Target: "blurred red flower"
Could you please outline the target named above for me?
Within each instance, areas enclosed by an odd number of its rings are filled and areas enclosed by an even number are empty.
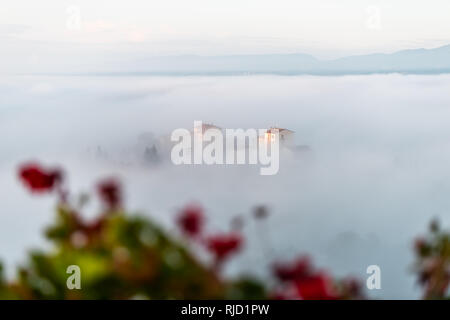
[[[177,223],[180,228],[182,232],[189,236],[194,237],[201,233],[204,222],[204,216],[203,211],[201,207],[196,205],[187,205],[181,212],[177,219]]]
[[[217,264],[223,261],[227,258],[232,254],[240,250],[242,246],[243,242],[243,238],[239,234],[235,233],[228,234],[224,234],[212,236],[206,240],[206,244],[208,249],[215,257]]]
[[[307,276],[311,273],[312,269],[312,264],[308,256],[302,256],[291,263],[276,263],[273,268],[273,273],[279,280],[284,282],[297,280],[303,278]]]
[[[38,164],[34,163],[30,163],[22,166],[19,169],[19,176],[22,181],[29,190],[36,193],[43,192],[50,192],[58,185],[62,182],[63,176],[62,171],[58,169],[45,169]]]
[[[112,210],[116,209],[121,206],[122,202],[122,195],[121,186],[119,182],[113,178],[108,179],[103,181],[99,183],[98,188],[98,192],[101,199],[108,209]]]
[[[339,298],[331,291],[333,290],[332,286],[331,279],[327,274],[323,273],[317,273],[317,274],[306,277],[300,279],[295,282],[298,293],[301,298],[305,300],[330,300]]]

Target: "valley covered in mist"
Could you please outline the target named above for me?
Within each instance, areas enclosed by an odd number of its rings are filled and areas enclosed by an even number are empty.
[[[409,75],[391,74],[386,75],[312,76],[106,76],[5,76],[0,81],[0,134],[1,138],[0,167],[0,198],[4,204],[0,217],[0,258],[6,263],[7,271],[23,261],[27,249],[47,246],[41,237],[41,231],[52,219],[53,198],[30,198],[17,179],[17,166],[24,161],[34,160],[64,168],[74,193],[91,190],[98,179],[111,175],[119,177],[125,186],[127,207],[131,211],[150,215],[170,230],[177,209],[191,202],[201,203],[208,215],[209,223],[218,230],[227,230],[231,219],[237,216],[248,217],[254,205],[266,205],[271,214],[261,227],[248,220],[244,227],[249,237],[246,251],[232,262],[226,271],[230,273],[252,271],[264,276],[270,260],[286,258],[299,253],[311,253],[319,266],[330,266],[335,275],[351,274],[365,280],[367,265],[380,265],[383,279],[382,289],[368,293],[373,298],[418,298],[419,290],[411,271],[413,239],[424,231],[431,218],[439,218],[445,226],[450,224],[450,75]],[[177,128],[192,130],[195,119],[227,128],[265,128],[277,126],[294,130],[296,144],[310,146],[308,154],[281,157],[278,175],[259,176],[259,166],[224,165],[220,166],[176,166],[167,161],[152,165],[143,161],[146,146],[141,138],[167,135]],[[90,203],[92,213],[98,204]],[[264,241],[258,228],[264,228]]]

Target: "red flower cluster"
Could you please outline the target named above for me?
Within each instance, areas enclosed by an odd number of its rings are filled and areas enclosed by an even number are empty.
[[[22,181],[29,190],[36,193],[47,192],[53,191],[55,187],[59,186],[63,179],[63,175],[61,170],[57,169],[45,169],[38,164],[34,163],[30,163],[22,166],[19,169],[19,176]]]
[[[188,205],[183,209],[178,217],[177,222],[182,232],[187,235],[191,237],[196,237],[201,233],[204,222],[204,216],[203,211],[201,207],[196,205]]]
[[[206,241],[207,248],[215,257],[216,263],[220,264],[222,262],[232,254],[240,250],[242,246],[243,242],[242,238],[239,234],[235,233],[228,234],[221,234],[209,237]]]
[[[338,299],[360,299],[364,297],[359,282],[351,277],[343,281],[336,281],[325,272],[315,269],[308,256],[301,256],[290,263],[275,263],[272,270],[279,284],[272,297],[278,299],[305,299],[309,300]],[[64,211],[68,206],[71,211],[66,211],[68,219],[64,218],[63,233],[58,225],[55,230],[50,230],[49,236],[61,240],[61,234],[69,234],[71,244],[77,248],[91,246],[96,248],[101,246],[104,232],[108,226],[109,212],[122,207],[122,192],[120,183],[116,180],[110,178],[99,183],[97,190],[101,200],[108,211],[93,221],[86,221],[75,211],[70,209],[69,203],[65,202]],[[219,271],[223,263],[231,256],[239,251],[243,245],[243,237],[239,232],[220,233],[204,237],[203,227],[205,219],[203,209],[197,205],[189,205],[182,210],[177,218],[177,223],[183,233],[205,247],[214,258],[214,271]],[[449,246],[448,235],[439,233],[439,225],[435,222],[431,227],[434,237],[428,240],[418,239],[415,245],[416,251],[420,259],[418,267],[420,278],[427,289],[426,297],[444,297],[450,282],[447,256],[443,257],[441,248]],[[19,177],[32,192],[40,192],[57,190],[62,200],[64,193],[61,187],[63,180],[63,175],[61,171],[56,169],[45,169],[35,163],[22,166],[19,171]],[[266,207],[257,207],[254,212],[254,216],[259,219],[266,218],[268,214]],[[243,224],[242,218],[238,216],[233,223],[235,229],[240,229]]]
[[[279,263],[274,265],[273,272],[277,279],[291,287],[295,287],[295,293],[292,297],[290,296],[287,298],[298,298],[306,300],[322,300],[337,299],[338,297],[334,291],[332,280],[326,273],[314,270],[314,269],[308,256],[303,256],[290,263],[283,264]],[[284,295],[277,294],[276,296],[283,296],[285,299]]]
[[[120,183],[116,180],[112,178],[100,182],[97,191],[102,201],[109,210],[114,210],[119,208],[122,204],[122,196],[121,187]]]
[[[243,242],[243,238],[239,233],[235,232],[224,234],[219,234],[203,238],[199,238],[203,232],[204,220],[205,222],[203,210],[200,206],[191,204],[185,207],[178,216],[176,222],[179,227],[184,234],[195,240],[201,240],[201,244],[205,246],[208,251],[214,256],[215,262],[215,266],[218,267],[228,258],[234,253],[235,253],[241,249]]]
[[[282,264],[280,263],[276,263],[273,268],[273,273],[280,281],[285,282],[294,281],[305,277],[312,273],[312,265],[309,256],[302,256],[291,263],[286,263]]]
[[[325,273],[321,272],[301,279],[298,279],[295,283],[298,293],[301,298],[305,300],[329,300],[338,299],[338,296],[334,292],[332,285],[332,279]]]

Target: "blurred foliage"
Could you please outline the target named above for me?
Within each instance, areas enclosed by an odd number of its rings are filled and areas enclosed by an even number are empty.
[[[33,251],[30,256],[28,266],[20,268],[18,280],[8,285],[1,277],[0,298],[37,299],[236,299],[261,299],[266,298],[265,290],[261,284],[251,279],[240,279],[233,281],[227,281],[220,278],[215,271],[203,265],[179,243],[172,239],[153,223],[146,218],[129,216],[120,211],[107,213],[92,223],[83,223],[78,215],[62,204],[58,209],[56,223],[47,230],[47,236],[55,245],[51,252]],[[69,265],[77,265],[81,268],[82,290],[68,290],[66,282],[69,275],[65,271]]]
[[[89,198],[84,194],[76,206],[69,203],[69,193],[64,187],[64,173],[58,169],[46,169],[35,163],[20,166],[18,175],[29,192],[41,194],[52,193],[57,195],[59,203],[57,207],[55,223],[46,229],[46,237],[53,244],[49,251],[36,250],[31,252],[25,264],[19,268],[15,280],[7,282],[0,264],[0,299],[364,299],[359,280],[352,278],[336,280],[328,272],[314,268],[309,256],[302,256],[288,262],[277,262],[272,265],[273,279],[263,281],[250,276],[228,279],[222,275],[222,266],[243,248],[244,239],[240,232],[244,223],[242,216],[232,221],[235,231],[205,235],[203,209],[198,205],[189,205],[179,212],[176,223],[183,238],[171,236],[149,218],[130,215],[123,210],[121,185],[116,179],[103,180],[97,187],[98,197],[102,203],[102,212],[93,220],[87,222],[79,212]],[[81,289],[69,289],[68,284],[71,274],[67,272],[68,266],[78,266],[81,274]],[[269,212],[264,206],[258,206],[253,213],[253,218],[257,220],[267,219]],[[205,250],[213,262],[208,264],[194,253],[193,247]],[[448,242],[440,235],[440,248],[434,248],[429,252],[448,251]]]
[[[414,270],[417,274],[419,284],[423,286],[424,290],[423,299],[450,299],[448,291],[450,280],[450,233],[441,229],[438,221],[435,220],[430,223],[428,235],[416,239],[415,248],[416,261],[414,266]]]

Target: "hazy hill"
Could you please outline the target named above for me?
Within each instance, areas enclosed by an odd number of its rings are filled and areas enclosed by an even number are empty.
[[[352,56],[334,60],[319,60],[310,55],[304,54],[237,55],[223,56],[198,56],[194,55],[159,57],[145,59],[139,62],[141,72],[148,73],[201,74],[221,74],[254,73],[299,74],[343,74],[388,73],[396,72],[403,73],[450,73],[450,45],[432,49],[423,49],[405,50],[390,54],[376,54]]]

